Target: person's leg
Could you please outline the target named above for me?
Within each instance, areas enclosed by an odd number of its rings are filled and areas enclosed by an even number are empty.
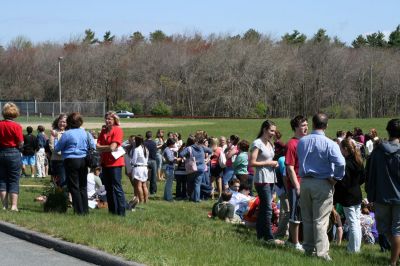
[[[285,237],[287,233],[288,229],[290,213],[289,210],[289,203],[288,201],[286,192],[282,192],[279,197],[280,201],[279,223],[278,228],[278,229],[275,235],[278,237]]]
[[[11,210],[14,211],[18,211],[18,198],[19,194],[17,193],[10,193],[11,206]]]
[[[83,210],[82,214],[86,214],[89,213],[88,201],[87,186],[87,181],[88,169],[86,165],[85,158],[81,158],[80,160],[79,158],[80,163],[79,176],[79,188],[82,205],[82,210]]]
[[[256,189],[260,202],[258,209],[259,209],[256,224],[257,239],[262,240],[260,239],[264,239],[266,230],[266,212],[267,198],[265,189],[265,185],[256,185]]]
[[[150,170],[150,188],[149,190],[150,194],[156,194],[157,190],[157,164],[155,160],[148,160],[148,166]]]
[[[144,203],[147,203],[148,199],[148,194],[149,194],[147,186],[147,182],[140,182],[142,183],[142,187],[143,195]]]
[[[349,229],[349,237],[348,241],[347,250],[350,252],[359,252],[361,247],[361,236],[360,215],[360,205],[354,205],[356,206],[344,207],[343,208]]]
[[[333,204],[333,187],[331,183],[327,180],[323,179],[316,179],[312,178],[311,192],[313,196],[312,209],[313,207],[313,230],[317,255],[319,257],[325,257],[329,256],[329,240],[327,235],[327,231],[329,223],[329,217],[332,210]]]
[[[183,175],[181,176],[182,184],[182,197],[183,199],[187,199],[188,196],[187,191],[187,175]]]
[[[104,167],[102,170],[101,176],[102,182],[105,187],[106,191],[106,196],[107,200],[108,210],[110,213],[115,214],[116,212],[116,204],[114,198],[113,186],[112,181],[112,169],[107,167]]]
[[[168,201],[172,201],[173,199],[172,189],[173,185],[174,175],[174,169],[171,167],[167,166],[166,171],[166,181],[164,191],[164,200]]]
[[[65,159],[66,173],[68,177],[68,189],[71,194],[72,198],[72,203],[74,210],[75,214],[81,214],[84,212],[83,207],[82,199],[80,194],[79,183],[79,173],[80,167],[79,160],[77,159]]]
[[[3,207],[3,209],[8,209],[8,193],[5,191],[0,191],[0,196]]]
[[[398,205],[391,205],[391,265],[397,265],[398,259],[399,261],[400,251],[400,206]]]
[[[36,158],[35,156],[31,156],[30,159],[30,164],[29,162],[31,173],[31,177],[35,177],[36,173],[36,169],[35,166],[36,162]]]
[[[313,204],[312,193],[310,189],[312,185],[312,180],[309,178],[303,178],[300,189],[302,191],[300,192],[301,198],[300,205],[301,209],[303,225],[303,248],[305,249],[306,253],[310,254],[314,251],[315,247],[314,239],[313,226],[313,210],[312,206]]]
[[[187,175],[187,194],[190,200],[192,200],[192,195],[194,191],[194,185],[195,173],[190,173],[192,174]]]
[[[143,189],[142,188],[141,181],[140,181],[136,179],[134,179],[134,185],[136,193],[136,195],[138,198],[139,199],[139,203],[143,203],[144,201]]]
[[[123,216],[125,216],[126,203],[125,199],[125,195],[122,186],[121,182],[122,178],[122,167],[112,167],[112,178],[113,186],[114,198],[116,202],[116,206],[117,208],[116,210],[118,215]]]
[[[223,178],[223,185],[225,189],[228,189],[229,187],[229,182],[232,178],[234,173],[234,169],[231,167],[227,167],[224,169]]]
[[[200,200],[201,184],[203,176],[203,173],[199,172],[196,172],[194,180],[194,190],[192,194],[192,200],[195,202],[200,202]]]

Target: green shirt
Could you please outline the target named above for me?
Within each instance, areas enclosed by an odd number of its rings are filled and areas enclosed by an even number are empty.
[[[248,165],[248,153],[246,152],[240,152],[236,158],[233,164],[234,170],[234,174],[239,175],[243,175],[248,174],[248,169],[247,171]]]

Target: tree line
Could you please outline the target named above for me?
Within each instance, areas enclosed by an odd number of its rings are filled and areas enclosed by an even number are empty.
[[[204,37],[200,34],[168,36],[160,30],[152,32],[147,39],[140,31],[118,39],[108,31],[99,40],[89,28],[82,37],[64,44],[48,42],[33,44],[26,38],[21,36],[14,39],[5,47],[0,47],[0,99],[35,99],[41,101],[58,101],[58,58],[63,57],[61,64],[62,97],[64,101],[106,101],[106,109],[113,110],[122,108],[145,114],[149,113],[198,116],[255,117],[289,117],[299,113],[310,115],[322,109],[333,117],[349,118],[354,117],[380,117],[397,115],[400,109],[399,89],[400,83],[400,25],[386,38],[381,32],[357,36],[349,48],[339,38],[329,36],[323,28],[310,38],[296,30],[283,36],[277,41],[251,28],[242,35],[233,36],[212,34]]]

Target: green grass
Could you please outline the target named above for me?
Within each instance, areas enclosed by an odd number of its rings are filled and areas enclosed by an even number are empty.
[[[159,183],[158,197],[153,199],[141,210],[134,212],[128,212],[125,218],[109,215],[106,210],[91,210],[89,216],[81,217],[74,215],[71,210],[64,214],[43,213],[43,206],[32,199],[41,194],[44,188],[40,187],[28,187],[24,186],[20,188],[19,213],[0,211],[0,219],[73,242],[90,246],[131,260],[150,265],[308,265],[326,265],[324,261],[307,257],[287,248],[276,248],[263,245],[257,242],[255,231],[240,225],[227,224],[221,221],[209,219],[206,214],[211,210],[213,201],[206,201],[199,204],[187,202],[178,202],[170,203],[159,200],[163,192],[164,183]],[[257,133],[262,120],[203,120],[214,124],[198,126],[182,126],[171,129],[182,133],[185,139],[189,133],[202,128],[215,136],[235,134],[252,141]],[[363,245],[361,254],[353,255],[346,254],[344,243],[341,247],[331,245],[331,255],[335,261],[329,265],[377,265],[388,264],[389,253],[380,253],[377,245]],[[378,132],[383,135],[387,119],[376,120],[331,120],[328,135],[333,136],[337,129],[351,130],[356,125],[367,131],[372,127],[377,128]],[[292,135],[287,119],[276,119],[277,126],[284,133],[284,139],[288,139]],[[48,185],[50,180],[21,179],[21,185]],[[127,200],[132,197],[133,190],[127,178],[123,177],[123,182]],[[132,134],[143,134],[148,129],[125,129],[125,136]],[[168,119],[136,119],[141,122],[168,122]],[[154,131],[158,128],[150,128]]]

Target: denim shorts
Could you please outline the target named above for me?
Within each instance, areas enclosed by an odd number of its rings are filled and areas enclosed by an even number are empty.
[[[18,194],[19,192],[19,180],[21,172],[22,163],[22,159],[21,154],[19,150],[15,148],[0,148],[0,191],[5,191],[9,193],[13,193]]]
[[[22,159],[22,164],[25,165],[29,165],[34,166],[36,164],[35,155],[31,155],[33,156],[23,156]]]

